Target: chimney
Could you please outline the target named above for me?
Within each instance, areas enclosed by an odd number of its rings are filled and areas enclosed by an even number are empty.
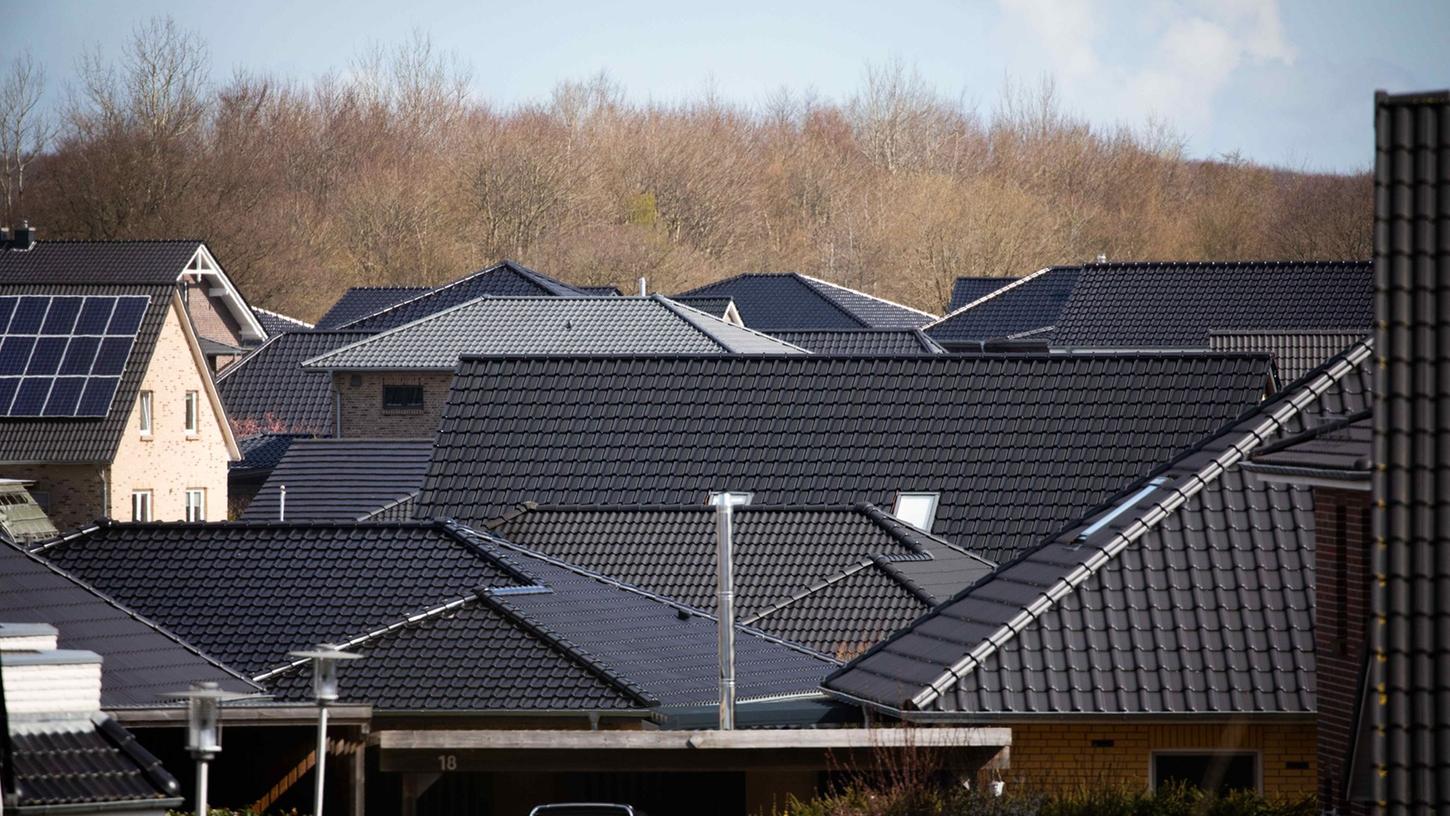
[[[638,292],[639,296],[644,297],[648,296],[647,281],[646,277],[642,276],[638,278]]]
[[[717,614],[720,704],[718,726],[720,730],[733,730],[735,726],[734,620],[732,550],[733,540],[733,506],[730,492],[722,492],[716,499],[716,530],[718,550],[717,573]]]
[[[22,220],[19,226],[15,227],[13,231],[13,236],[10,243],[10,248],[23,251],[31,249],[34,245],[36,240],[36,230],[30,227],[27,220]]]
[[[46,624],[0,624],[0,663],[3,667],[3,692],[8,719],[87,717],[100,710],[101,680],[101,657],[94,652],[56,649],[56,629]]]

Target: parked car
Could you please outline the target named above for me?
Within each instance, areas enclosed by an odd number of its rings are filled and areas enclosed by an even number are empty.
[[[559,803],[536,806],[530,811],[530,816],[649,816],[643,812],[629,805],[601,803]]]

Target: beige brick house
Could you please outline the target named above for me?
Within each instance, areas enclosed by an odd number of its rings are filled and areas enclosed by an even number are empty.
[[[227,469],[240,454],[212,380],[204,339],[193,326],[197,311],[182,278],[199,263],[215,264],[199,242],[50,242],[0,251],[0,476],[33,481],[32,494],[61,530],[106,517],[124,520],[225,519],[227,505]]]

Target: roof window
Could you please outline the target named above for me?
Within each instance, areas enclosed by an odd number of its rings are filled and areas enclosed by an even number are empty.
[[[929,533],[933,524],[939,501],[940,494],[935,492],[900,492],[897,496],[893,512],[894,517],[908,524]]]

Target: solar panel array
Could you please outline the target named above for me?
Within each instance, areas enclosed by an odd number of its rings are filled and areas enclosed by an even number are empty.
[[[0,297],[0,417],[104,417],[108,413],[150,298],[146,296],[71,296],[27,295]]]

